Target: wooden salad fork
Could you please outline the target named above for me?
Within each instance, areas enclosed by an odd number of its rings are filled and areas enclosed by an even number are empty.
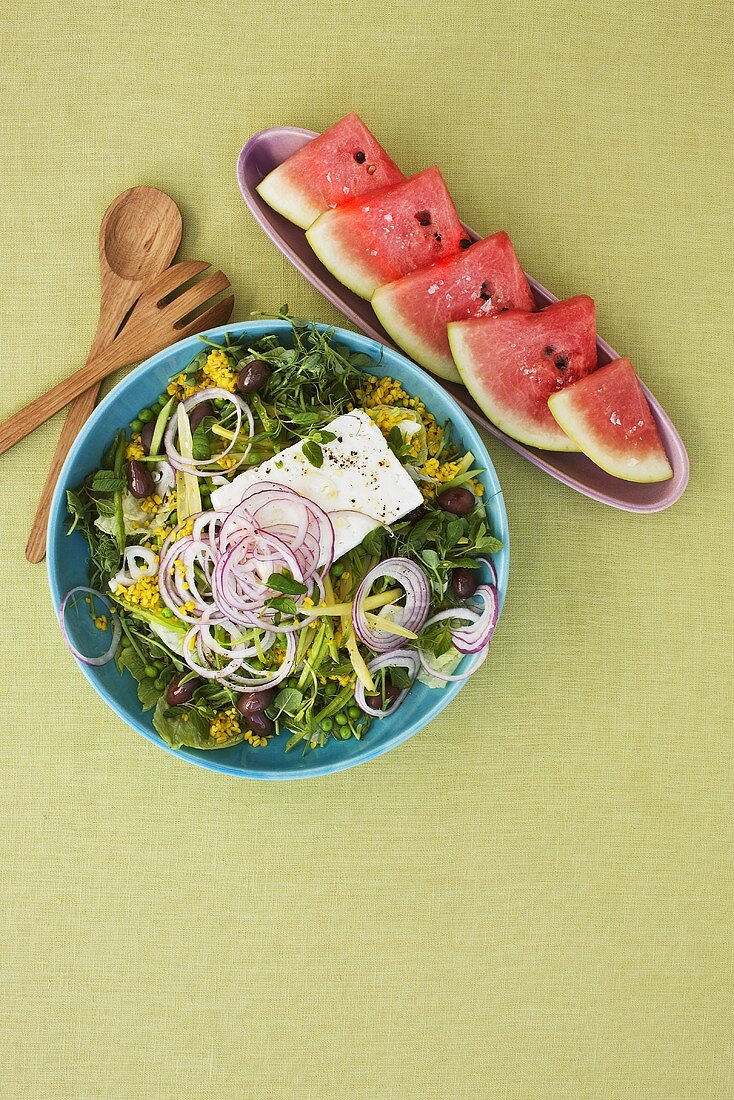
[[[230,282],[221,271],[210,273],[196,283],[191,281],[212,266],[205,261],[185,261],[172,266],[148,284],[138,300],[120,334],[111,345],[57,385],[0,424],[0,455],[33,431],[80,394],[122,366],[141,361],[182,339],[229,321],[234,304],[233,294],[215,302],[194,317],[195,312],[202,309],[218,294],[230,287]]]

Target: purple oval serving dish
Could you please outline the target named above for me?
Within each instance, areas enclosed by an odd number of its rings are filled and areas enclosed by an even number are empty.
[[[258,195],[256,187],[267,174],[317,135],[313,131],[292,127],[279,127],[264,130],[250,138],[241,151],[237,168],[238,182],[245,202],[267,235],[305,278],[366,335],[401,352],[381,326],[369,302],[360,298],[340,283],[320,262],[311,249],[303,230],[274,211]],[[622,510],[645,513],[664,510],[676,502],[685,490],[689,475],[689,461],[682,439],[663,408],[647,387],[643,385],[673,471],[673,478],[657,484],[636,484],[612,477],[579,453],[548,452],[526,446],[512,439],[493,425],[462,386],[436,378],[474,422],[540,469],[589,498]],[[559,300],[528,275],[539,308]],[[596,345],[601,366],[621,356],[599,337]],[[475,241],[480,236],[465,226],[468,235]]]

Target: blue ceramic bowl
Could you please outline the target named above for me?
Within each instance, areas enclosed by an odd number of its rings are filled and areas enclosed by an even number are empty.
[[[155,732],[149,713],[142,712],[133,678],[127,673],[120,675],[113,662],[99,668],[78,664],[88,681],[118,716],[150,741],[180,759],[222,773],[255,779],[293,779],[329,774],[378,757],[420,731],[451,702],[464,684],[456,682],[436,690],[417,683],[395,715],[376,721],[363,741],[333,742],[304,756],[298,748],[286,754],[284,737],[274,738],[267,747],[254,748],[245,743],[222,750],[170,749]],[[80,484],[88,473],[100,466],[102,454],[119,428],[127,426],[141,408],[154,401],[173,375],[181,371],[202,347],[198,337],[191,337],[149,359],[124,380],[99,405],[80,434],[62,470],[51,507],[47,556],[49,580],[57,615],[64,594],[75,585],[87,584],[88,551],[85,539],[77,532],[67,536],[66,490]],[[334,340],[375,359],[371,372],[378,376],[389,375],[399,380],[408,392],[419,397],[440,422],[451,422],[452,437],[461,450],[471,450],[484,470],[485,497],[491,530],[504,544],[495,558],[501,607],[506,594],[509,562],[508,524],[502,494],[491,459],[470,421],[437,381],[401,355],[361,335],[336,328]],[[286,344],[291,330],[287,322],[266,320],[226,325],[206,334],[211,338],[247,333],[253,341],[269,333],[277,333]]]

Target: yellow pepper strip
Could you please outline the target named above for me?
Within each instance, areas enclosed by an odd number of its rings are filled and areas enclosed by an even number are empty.
[[[413,632],[399,624],[387,618],[365,612],[365,618],[369,621],[371,625],[385,631],[408,639],[415,640],[418,636]]]
[[[201,511],[201,499],[198,478],[193,474],[176,470],[177,505],[178,521],[182,522],[191,516]],[[178,432],[178,450],[183,458],[193,459],[193,438],[188,417],[182,402],[177,408]]]
[[[227,429],[216,423],[211,426],[212,433],[230,441],[235,438],[235,433]]]
[[[396,588],[366,598],[362,605],[364,610],[372,610],[393,602],[403,594],[403,589]],[[315,617],[321,615],[331,615],[341,617],[347,615],[350,619],[353,603],[348,602],[315,607],[308,610],[308,617]],[[327,599],[329,591],[327,587]]]
[[[358,649],[357,643],[352,628],[351,619],[347,616],[342,616],[342,626],[345,636],[347,649],[357,677],[362,683],[367,691],[371,694],[375,694],[377,690],[368,668]]]
[[[359,652],[356,640],[353,633],[351,618],[351,603],[338,605],[331,603],[334,599],[334,591],[330,580],[327,575],[324,579],[324,586],[327,603],[327,607],[313,610],[328,613],[335,613],[340,615],[340,623],[345,645],[349,653],[352,665],[356,675],[369,693],[375,694],[377,690],[366,663]],[[342,608],[338,612],[336,608]]]

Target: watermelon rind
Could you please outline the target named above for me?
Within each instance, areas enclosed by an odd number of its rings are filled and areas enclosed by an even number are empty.
[[[461,383],[462,379],[450,356],[440,356],[432,346],[421,340],[414,328],[409,326],[402,311],[396,308],[393,299],[389,293],[390,283],[376,290],[371,299],[372,307],[378,319],[395,343],[421,366],[445,380]]]
[[[488,393],[481,374],[471,354],[466,333],[462,326],[463,322],[452,322],[447,325],[448,340],[454,360],[462,381],[477,403],[493,424],[511,438],[528,446],[559,452],[577,452],[580,447],[559,427],[545,429],[537,425],[529,432],[527,420],[513,415],[511,408],[502,405]]]
[[[322,214],[306,231],[306,237],[314,252],[323,265],[345,286],[363,299],[369,299],[380,284],[379,279],[372,273],[365,271],[364,266],[358,262],[352,262],[346,254],[339,233],[340,210],[332,210]]]
[[[550,396],[548,400],[549,409],[561,428],[577,445],[579,450],[604,471],[617,478],[630,482],[646,484],[662,482],[672,478],[673,471],[660,443],[660,452],[638,457],[631,451],[625,455],[617,448],[607,446],[592,429],[574,392],[574,385]]]
[[[256,188],[258,194],[274,210],[303,229],[307,229],[322,212],[322,208],[313,200],[293,186],[288,162],[286,161],[268,174]]]

